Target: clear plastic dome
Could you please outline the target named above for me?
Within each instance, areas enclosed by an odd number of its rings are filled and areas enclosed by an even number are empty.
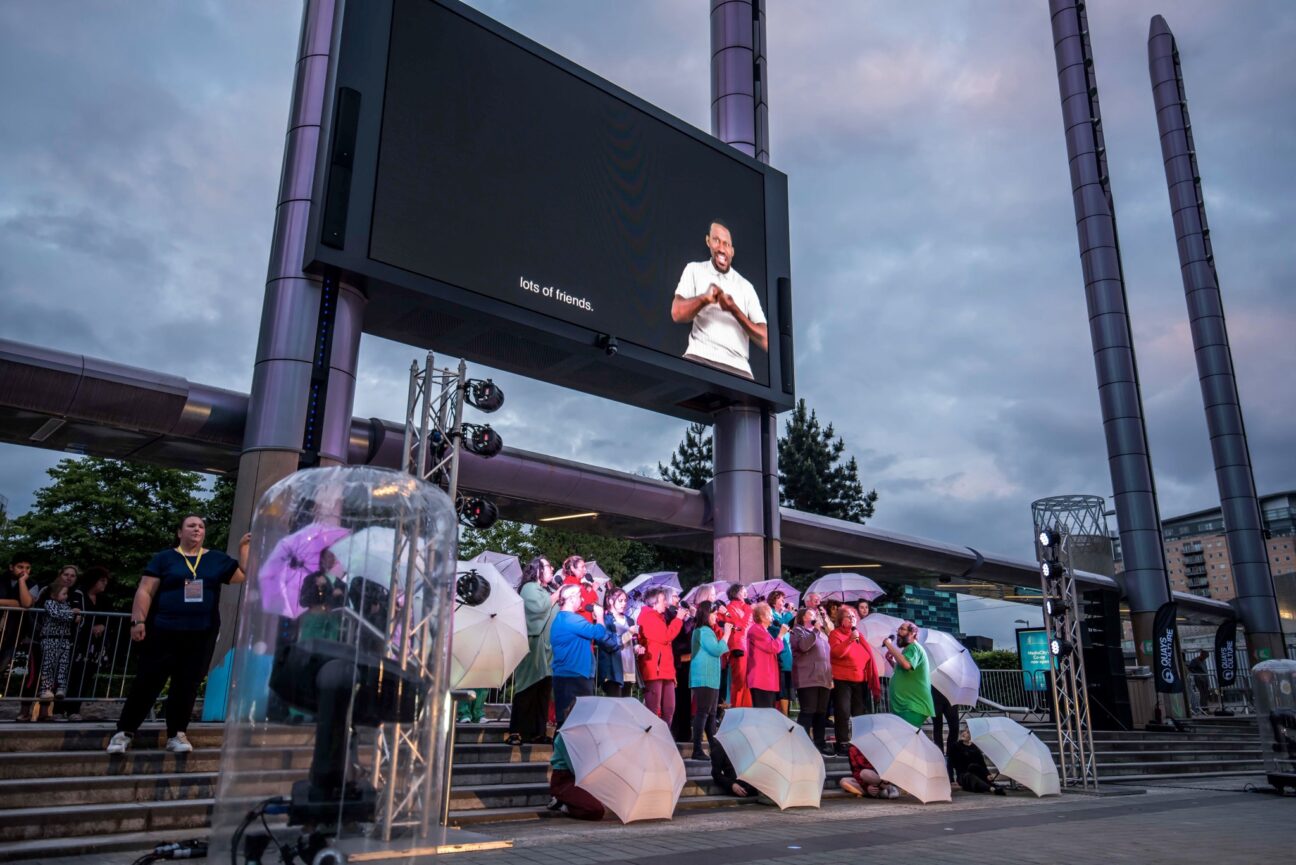
[[[1275,776],[1283,776],[1287,785],[1296,789],[1296,660],[1276,659],[1259,663],[1251,669],[1251,683],[1266,772],[1275,783]]]
[[[443,491],[405,473],[368,467],[337,467],[300,471],[268,489],[254,514],[248,578],[239,617],[212,834],[212,856],[228,860],[232,846],[241,862],[250,836],[253,847],[272,829],[277,843],[344,843],[353,848],[389,849],[397,840],[427,838],[437,826],[442,793],[443,749],[451,720],[448,708],[449,644],[455,573],[456,514]],[[244,819],[258,807],[266,818]]]

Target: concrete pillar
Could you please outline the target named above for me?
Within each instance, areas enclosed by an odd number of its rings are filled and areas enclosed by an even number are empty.
[[[732,406],[714,415],[714,578],[749,583],[780,574],[777,465],[777,418],[757,406]],[[763,162],[768,162],[768,115],[765,94],[764,18],[761,0],[712,0],[710,13],[711,33],[711,61],[712,131],[719,139]]]

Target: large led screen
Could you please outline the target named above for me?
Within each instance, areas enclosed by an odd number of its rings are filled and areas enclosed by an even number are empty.
[[[370,248],[373,259],[661,352],[769,383],[766,270],[764,180],[762,173],[653,117],[438,4],[424,0],[399,0],[394,7]]]
[[[339,6],[343,24],[327,82],[303,268],[323,279],[341,279],[365,294],[364,332],[680,417],[704,421],[731,404],[760,405],[780,412],[794,404],[787,177],[454,0],[368,0]]]

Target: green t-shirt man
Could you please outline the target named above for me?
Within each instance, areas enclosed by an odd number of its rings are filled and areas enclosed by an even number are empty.
[[[916,640],[916,633],[909,638],[914,640],[898,650],[910,669],[897,660],[890,684],[890,700],[892,712],[914,726],[919,727],[935,714],[930,685],[930,667],[925,650]],[[888,648],[895,645],[888,640]]]

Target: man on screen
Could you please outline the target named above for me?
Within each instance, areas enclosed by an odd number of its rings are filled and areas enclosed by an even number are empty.
[[[768,350],[766,319],[752,284],[732,268],[734,250],[730,229],[718,220],[710,223],[706,244],[710,252],[710,260],[686,264],[672,302],[671,315],[675,323],[693,323],[684,358],[712,366],[748,379],[753,379],[748,357],[750,340],[755,340],[762,350]]]

